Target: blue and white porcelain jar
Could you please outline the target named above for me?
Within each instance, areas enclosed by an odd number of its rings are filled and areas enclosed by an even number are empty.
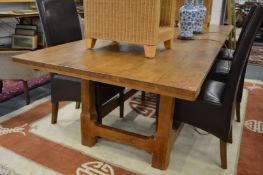
[[[203,31],[203,26],[206,16],[207,9],[206,8],[204,5],[204,0],[198,0],[196,1],[196,5],[195,7],[197,11],[196,21],[194,27],[194,32],[197,33],[202,33]]]
[[[191,39],[193,37],[194,27],[195,24],[197,11],[195,7],[194,6],[194,0],[185,0],[185,4],[180,8],[180,25],[179,23],[180,31],[180,38],[187,39]]]

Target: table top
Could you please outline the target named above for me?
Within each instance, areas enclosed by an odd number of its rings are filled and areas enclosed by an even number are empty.
[[[86,50],[85,40],[65,44],[15,56],[13,61],[19,64],[33,68],[89,80],[107,83],[145,91],[174,97],[189,100],[195,100],[200,92],[200,89],[220,49],[223,45],[232,29],[232,26],[225,26],[211,25],[207,31],[203,34],[195,35],[195,40],[180,40],[175,37],[173,49],[166,50],[161,43],[157,48],[156,58],[150,59],[144,57],[144,53],[143,46],[123,43],[116,44],[106,41],[98,41],[94,49],[90,50]],[[178,36],[178,29],[176,29],[176,36]]]

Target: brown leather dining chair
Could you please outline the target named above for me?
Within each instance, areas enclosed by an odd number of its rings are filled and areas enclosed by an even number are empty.
[[[229,74],[234,55],[235,55],[236,50],[224,48],[222,48],[219,53],[217,57],[216,61],[212,68],[212,70],[209,76],[211,77],[209,78],[219,81],[226,82],[228,79]],[[243,89],[245,76],[246,72],[247,62],[246,62],[244,70],[243,70],[241,78],[237,95],[236,104],[236,111],[237,121],[240,122],[240,106],[242,99]],[[256,8],[256,5],[250,9],[250,10],[244,22],[243,27],[239,36],[239,38],[237,42],[237,47],[240,47],[240,41],[243,36],[244,38],[244,32],[248,26],[248,24],[250,20],[253,16]]]
[[[263,6],[258,6],[255,10],[255,12],[248,24],[248,26],[244,32],[244,36],[240,39],[239,46],[236,50],[233,59],[233,63],[232,63],[227,82],[223,82],[209,79],[206,80],[201,89],[200,95],[199,95],[197,100],[193,102],[177,99],[176,101],[174,117],[174,127],[176,127],[178,122],[186,123],[203,130],[215,136],[220,139],[220,147],[221,163],[221,167],[225,169],[227,168],[227,142],[231,142],[232,138],[232,123],[234,116],[234,110],[236,102],[236,97],[241,77],[245,67],[257,30],[263,19]]]
[[[65,43],[77,41],[82,39],[80,24],[74,0],[68,0],[64,1],[60,0],[36,0],[37,5],[43,29],[45,35],[45,39],[47,47],[50,47]],[[51,82],[51,90],[52,112],[52,122],[53,124],[57,122],[57,118],[59,105],[59,102],[64,101],[71,101],[80,102],[81,100],[80,80],[76,78],[61,75],[57,74],[53,74]],[[95,87],[96,87],[95,91],[96,101],[96,107],[99,118],[102,118],[101,114],[101,110],[109,104],[108,102],[114,97],[119,95],[121,98],[125,88],[102,83],[96,83]],[[123,100],[120,99],[120,115],[123,116]]]

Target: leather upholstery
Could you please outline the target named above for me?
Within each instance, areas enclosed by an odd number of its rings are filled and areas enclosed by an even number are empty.
[[[235,50],[224,48],[222,48],[219,53],[217,57],[216,61],[209,76],[210,78],[218,81],[227,82],[229,74],[229,64],[231,64],[227,61],[233,61],[234,53],[235,55]],[[253,6],[247,16],[244,22],[243,28],[242,29],[237,42],[237,48],[240,44],[240,40],[244,37],[244,32],[248,26],[249,20],[253,17],[256,7],[257,6]],[[241,78],[237,95],[237,99],[236,99],[238,103],[241,103],[242,100],[243,88],[246,70],[247,64],[246,62],[245,67],[245,69],[244,67]],[[225,62],[221,60],[223,60],[228,60]]]
[[[95,90],[96,94],[96,103],[97,107],[103,106],[104,104],[116,95],[121,92],[126,88],[122,87],[121,87],[113,85],[101,83],[97,82],[99,83],[96,83],[95,88],[96,86]]]
[[[235,50],[232,49],[222,48],[219,53],[217,57],[219,59],[232,60],[233,58],[234,53],[235,55]],[[252,6],[252,7],[249,12],[245,19],[244,23],[242,27],[241,34],[240,32],[239,38],[237,42],[237,45],[239,45],[239,43],[244,34],[244,32],[248,25],[249,21],[252,17],[256,8],[256,6]]]
[[[223,95],[225,86],[225,83],[217,81],[211,80],[207,80],[203,86],[198,99],[210,103],[218,104],[218,105],[222,104]]]
[[[217,57],[217,59],[228,60],[232,61],[233,59],[234,51],[236,51],[232,49],[222,48],[218,54]]]
[[[36,0],[43,29],[45,35],[45,39],[48,47],[75,41],[82,39],[81,29],[77,12],[75,5],[74,0],[67,0],[62,2],[61,0]],[[76,78],[60,75],[52,75],[51,92],[51,99],[54,104],[60,101],[74,101],[81,102],[81,89],[80,80]],[[96,83],[95,95],[96,101],[97,110],[106,102],[113,97],[125,89],[122,87],[115,86],[102,83]]]
[[[212,73],[218,74],[222,74],[226,75],[229,74],[230,69],[231,67],[232,61],[226,60],[216,60],[216,62],[214,66],[213,65]]]
[[[54,74],[51,80],[51,91],[52,89],[51,96],[51,101],[55,103],[55,102],[62,101],[76,101],[80,102],[81,97],[80,92],[81,87],[80,86],[80,80],[76,78],[60,75]]]
[[[229,60],[217,59],[210,72],[210,75],[211,79],[219,81],[226,82],[228,78],[230,70],[232,63],[233,62]]]
[[[65,101],[76,101],[80,102],[81,96],[80,90],[81,88],[80,84],[80,80],[76,78],[60,75],[55,74],[52,79],[51,88],[56,93],[52,93],[51,98],[52,102]],[[120,92],[124,90],[124,89],[125,88],[112,85],[101,83],[96,83],[96,89],[95,87],[96,97],[96,104],[98,107],[102,106],[108,101]],[[68,93],[70,92],[75,92],[73,93]],[[66,89],[65,87],[66,84]]]
[[[36,0],[39,12],[40,18],[45,36],[45,40],[48,47],[66,43],[69,42],[80,40],[82,39],[80,24],[75,5],[75,2],[72,0],[63,1],[59,0]]]
[[[235,106],[236,100],[236,96],[238,92],[239,88],[238,87],[244,72],[245,66],[248,60],[248,56],[252,47],[256,32],[263,19],[263,6],[258,6],[244,33],[236,50],[229,74],[229,79],[225,82],[218,82],[214,80],[206,80],[201,90],[201,92],[197,100],[193,102],[188,101],[184,100],[176,100],[174,118],[174,127],[176,127],[177,122],[182,122],[187,123],[194,126],[202,129],[210,133],[224,141],[227,143],[230,132],[232,124],[234,114],[233,110]]]

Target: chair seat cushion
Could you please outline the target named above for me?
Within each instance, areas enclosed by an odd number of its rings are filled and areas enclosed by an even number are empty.
[[[232,61],[233,59],[234,51],[236,51],[232,49],[222,48],[221,49],[218,55],[217,54],[217,59],[228,60]]]
[[[81,86],[80,79],[75,78],[61,75],[55,74],[52,79],[51,87],[52,99],[53,102],[62,101],[81,101]],[[95,86],[96,96],[96,104],[99,108],[101,106],[126,88],[97,82]]]
[[[123,87],[121,87],[113,85],[102,83],[96,83],[96,104],[97,106],[101,106],[105,104],[108,101],[121,92],[124,91],[125,88]]]
[[[52,102],[67,101],[75,101],[80,102],[81,100],[81,94],[80,92],[81,88],[80,83],[80,79],[74,78],[72,77],[55,74],[56,75],[53,75],[51,82],[51,97]]]
[[[181,122],[186,123],[204,130],[220,138],[224,138],[224,132],[223,127],[225,119],[222,117],[223,113],[223,102],[225,87],[225,83],[212,80],[206,80],[201,89],[201,91],[196,101],[190,101],[177,99],[175,106],[174,120],[173,127],[176,128],[177,126],[177,122]]]
[[[213,67],[212,69],[212,73],[215,74],[229,74],[232,63],[231,61],[227,60],[216,60],[216,62]]]
[[[222,104],[222,101],[225,87],[225,83],[218,81],[211,80],[207,80],[203,86],[202,85],[202,89],[198,98],[198,100],[205,101],[203,102],[213,103]]]

